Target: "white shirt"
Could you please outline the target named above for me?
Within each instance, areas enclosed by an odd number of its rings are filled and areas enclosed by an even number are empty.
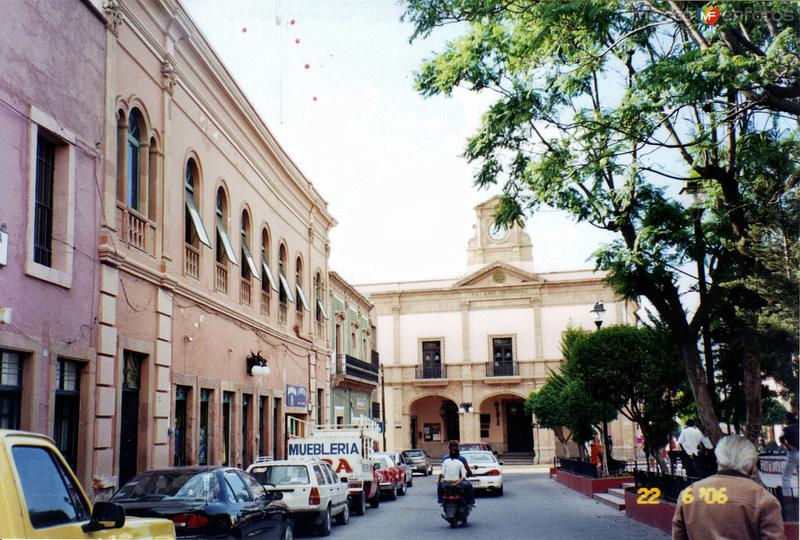
[[[458,459],[447,458],[442,464],[441,473],[445,481],[450,482],[454,482],[466,477],[467,473],[466,469],[461,461]]]
[[[696,456],[698,453],[699,445],[701,444],[707,448],[712,448],[710,441],[697,427],[686,427],[680,434],[677,442],[689,456]]]

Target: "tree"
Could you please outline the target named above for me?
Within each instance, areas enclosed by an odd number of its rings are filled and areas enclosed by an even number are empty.
[[[665,473],[668,469],[659,451],[667,444],[676,426],[674,419],[679,412],[676,398],[684,378],[679,359],[679,355],[669,333],[661,329],[644,327],[639,328],[627,325],[617,325],[598,330],[577,341],[571,348],[569,370],[582,380],[591,399],[609,401],[625,417],[638,425],[643,435],[645,452],[657,461]]]
[[[577,220],[614,233],[617,239],[595,252],[596,262],[618,294],[629,300],[643,296],[651,303],[674,337],[703,429],[715,443],[722,435],[698,346],[701,329],[707,325],[712,307],[723,300],[727,278],[759,301],[737,315],[748,344],[755,345],[769,302],[759,284],[769,284],[773,273],[757,250],[776,239],[774,228],[761,226],[772,201],[793,197],[798,187],[800,143],[789,127],[800,112],[800,41],[797,24],[800,8],[796,3],[751,1],[719,2],[719,19],[714,25],[696,15],[703,4],[681,0],[409,0],[404,17],[415,25],[412,40],[448,23],[465,22],[466,34],[424,65],[416,80],[422,95],[449,94],[459,85],[474,91],[494,91],[498,98],[483,117],[481,129],[468,140],[464,157],[478,165],[474,180],[479,187],[503,183],[497,222],[517,222],[543,204],[566,211]],[[749,346],[740,357],[749,435],[761,427],[762,346]],[[680,187],[703,190],[706,200],[701,207],[683,202],[675,195]],[[797,251],[790,245],[783,252],[793,280]],[[693,311],[684,298],[691,291],[702,292]],[[784,304],[796,301],[796,295],[779,300]],[[688,271],[693,262],[701,272]]]

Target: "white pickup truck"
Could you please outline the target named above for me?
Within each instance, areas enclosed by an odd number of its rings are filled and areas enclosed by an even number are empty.
[[[380,491],[381,473],[374,470],[370,457],[380,432],[377,424],[367,419],[362,419],[357,423],[345,425],[314,425],[306,423],[294,429],[290,429],[290,433],[301,433],[301,436],[290,436],[287,446],[287,460],[320,460],[328,462],[340,478],[346,478],[348,483],[348,496],[351,512],[355,515],[364,515],[368,502],[373,509],[380,505]]]

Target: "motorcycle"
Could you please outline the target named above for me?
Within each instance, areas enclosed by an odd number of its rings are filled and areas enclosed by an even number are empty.
[[[445,485],[443,492],[443,502],[442,506],[443,510],[442,517],[449,522],[452,528],[456,528],[461,525],[466,525],[471,509],[467,502],[461,489],[456,485]]]

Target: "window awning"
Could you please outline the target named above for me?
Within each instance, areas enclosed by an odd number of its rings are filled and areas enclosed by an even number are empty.
[[[328,320],[329,318],[326,311],[321,299],[317,298],[317,308],[325,319]]]
[[[267,261],[262,261],[262,265],[263,273],[270,285],[274,291],[279,292],[279,288],[277,283],[269,267],[266,262]]]
[[[284,272],[279,272],[279,278],[282,285],[286,294],[288,301],[294,303],[295,301],[290,288],[288,281],[283,273]]]
[[[305,310],[310,312],[310,308],[308,302],[308,301],[302,288],[298,283],[296,286],[297,294],[301,302],[303,307]]]
[[[253,258],[246,244],[243,241],[242,248],[244,258],[253,276],[256,279],[261,280],[260,276]]]
[[[200,241],[211,249],[212,245],[207,232],[204,226],[202,219],[191,194],[186,193],[185,203],[194,227]]]
[[[228,259],[233,265],[238,265],[238,261],[236,257],[230,240],[226,231],[224,227],[221,223],[217,222],[217,232],[219,235]]]

